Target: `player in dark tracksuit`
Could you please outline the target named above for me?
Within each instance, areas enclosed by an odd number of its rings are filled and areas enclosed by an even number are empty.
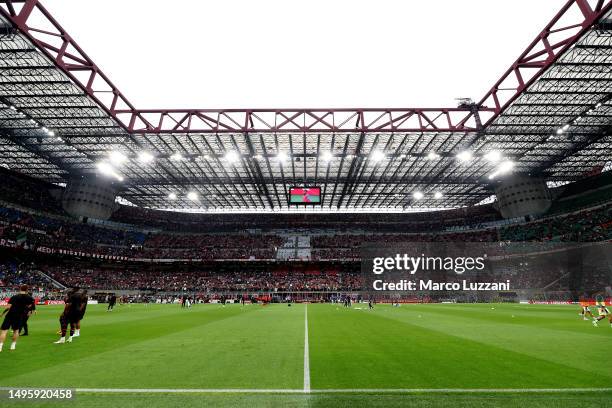
[[[116,299],[117,299],[115,294],[111,294],[109,298],[109,302],[108,306],[107,311],[112,311],[116,303]]]
[[[27,311],[31,309],[31,308],[34,303],[34,299],[26,293],[28,289],[27,285],[20,286],[20,292],[10,298],[7,305],[1,315],[6,315],[0,327],[0,353],[1,351],[9,329],[13,330],[12,342],[9,350],[15,350],[17,341],[23,320],[23,318]]]
[[[36,312],[36,306],[35,302],[31,304],[31,305],[25,312],[22,323],[22,328],[23,334],[20,330],[20,336],[27,336],[29,335],[28,324],[29,317]]]

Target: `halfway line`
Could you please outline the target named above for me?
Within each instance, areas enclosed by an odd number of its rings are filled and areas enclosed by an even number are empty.
[[[305,303],[305,327],[304,350],[304,382],[303,391],[306,393],[311,393],[309,359],[309,353],[308,330],[308,322],[307,307],[307,303]]]

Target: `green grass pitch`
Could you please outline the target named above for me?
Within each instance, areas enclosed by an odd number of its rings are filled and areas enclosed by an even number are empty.
[[[389,306],[378,304],[373,312],[360,304],[348,309],[330,304],[307,305],[310,381],[311,393],[304,393],[305,305],[246,305],[197,305],[187,310],[175,305],[120,305],[110,314],[103,305],[90,305],[82,325],[82,335],[71,344],[55,345],[60,306],[39,307],[39,313],[30,319],[30,336],[21,338],[16,351],[8,351],[8,342],[0,356],[0,387],[64,387],[80,389],[107,389],[103,392],[77,391],[76,400],[71,402],[27,403],[27,406],[77,406],[92,407],[123,406],[147,407],[190,406],[241,406],[334,407],[338,406],[423,407],[449,406],[460,407],[603,407],[612,405],[612,330],[606,320],[597,328],[579,318],[577,306],[498,304],[447,304]],[[575,392],[517,392],[522,389],[564,389],[569,388],[595,388],[599,390]],[[196,393],[153,393],[150,389],[199,389]],[[143,393],[111,393],[108,389],[148,389]],[[483,391],[466,392],[475,389],[512,389],[504,392]],[[294,390],[289,392],[244,392],[248,390]],[[446,389],[441,392],[418,391],[414,389]],[[205,392],[212,389],[225,392]]]

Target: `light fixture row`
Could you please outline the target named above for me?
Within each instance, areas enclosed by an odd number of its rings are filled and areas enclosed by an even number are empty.
[[[57,134],[52,130],[51,130],[46,127],[41,125],[35,120],[28,115],[20,111],[16,106],[12,105],[8,105],[8,108],[13,111],[16,112],[21,115],[28,119],[28,123],[32,124],[34,126],[38,127],[38,129],[46,133],[49,137],[53,137]],[[62,138],[58,136],[56,140],[60,141],[64,140]]]
[[[128,157],[123,153],[119,151],[113,151],[108,154],[108,161],[103,161],[98,163],[98,167],[103,174],[114,176],[119,179],[120,177],[117,169],[124,165],[128,161]],[[509,160],[502,161],[503,157],[499,151],[494,150],[486,153],[481,157],[494,164],[501,163],[495,171],[489,175],[489,179],[493,179],[501,175],[508,174],[514,167],[514,163]],[[144,165],[152,163],[155,159],[154,155],[147,151],[141,151],[137,156],[137,161]],[[455,155],[456,159],[462,163],[469,163],[474,157],[473,153],[467,149]],[[234,163],[240,160],[240,155],[234,151],[228,151],[223,158],[229,163]],[[381,150],[375,150],[370,155],[371,161],[378,162],[385,159],[386,155]],[[283,152],[279,152],[276,156],[277,160],[282,164],[289,160],[289,156]],[[326,162],[330,162],[335,155],[328,151],[321,154],[321,158]],[[426,156],[427,160],[436,160],[441,157],[438,153],[431,151]],[[180,161],[185,158],[179,153],[174,153],[169,158],[174,161]],[[261,154],[253,157],[257,159],[262,158]],[[210,155],[205,155],[204,159],[210,159]],[[404,154],[399,156],[402,159],[407,156]]]
[[[199,201],[199,196],[196,191],[189,191],[186,195],[187,198],[192,201]],[[425,194],[419,191],[415,191],[411,196],[417,201],[425,198]],[[180,197],[174,192],[170,192],[167,197],[169,200],[174,201]],[[441,192],[437,191],[432,196],[437,200],[441,199],[445,196]]]
[[[121,165],[127,161],[129,157],[118,151],[109,152],[109,158],[112,163],[117,165]],[[144,165],[154,161],[156,157],[147,151],[143,151],[137,155],[137,160]],[[231,163],[235,163],[239,161],[244,157],[235,151],[228,151],[221,159]],[[369,159],[375,162],[378,162],[389,158],[383,151],[375,150],[370,153]],[[501,153],[497,151],[491,151],[481,156],[494,164],[501,159]],[[455,157],[462,162],[468,162],[474,158],[473,153],[467,150],[459,152]],[[320,154],[321,160],[328,162],[332,161],[335,157],[341,157],[334,155],[331,151],[326,151]],[[290,158],[288,154],[281,151],[273,157],[281,163],[287,162]],[[442,156],[434,151],[430,151],[425,156],[426,159],[431,161],[439,159]],[[180,153],[175,153],[169,156],[171,161],[180,162],[186,158]],[[264,155],[256,154],[251,157],[257,160],[264,160]],[[355,158],[356,155],[346,153],[345,158]],[[405,159],[408,154],[399,154],[398,159]],[[210,155],[206,154],[201,157],[207,160],[211,159]]]
[[[414,193],[413,191],[412,197],[417,201],[422,199],[425,198],[425,194],[423,192],[419,191],[415,191]],[[435,193],[434,191],[433,197],[438,200],[443,198],[443,194],[441,192],[437,191]]]

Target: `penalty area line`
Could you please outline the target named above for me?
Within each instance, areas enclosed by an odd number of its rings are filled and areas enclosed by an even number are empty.
[[[310,389],[306,392],[319,394],[338,393],[373,394],[380,393],[419,394],[464,394],[487,393],[501,394],[504,393],[572,393],[595,392],[612,392],[612,388],[476,388],[472,389],[468,388],[437,388],[433,389],[421,388],[387,389],[364,388],[362,389]],[[307,391],[304,389],[241,389],[237,388],[215,389],[173,389],[155,388],[151,389],[125,388],[76,388],[76,392],[89,393],[130,393],[139,394],[174,393],[178,394],[197,393],[211,393],[215,394],[220,393],[260,394],[264,393],[273,394],[302,394]]]

